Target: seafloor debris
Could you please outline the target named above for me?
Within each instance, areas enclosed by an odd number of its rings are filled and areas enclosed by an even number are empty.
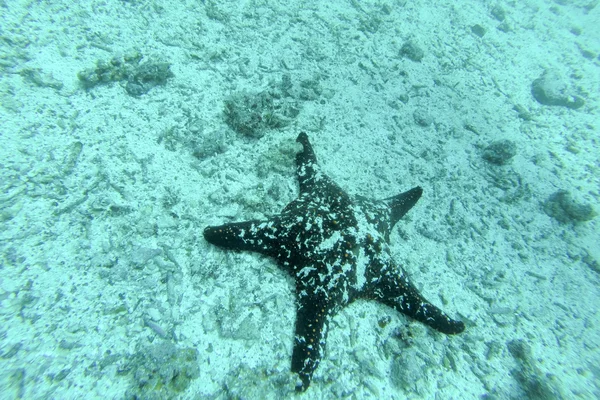
[[[571,222],[580,222],[592,220],[597,215],[593,208],[590,204],[586,204],[576,201],[568,191],[564,190],[559,190],[550,196],[543,205],[543,208],[546,214],[564,223]]]
[[[278,94],[271,91],[266,91],[258,93],[253,93],[241,92],[233,94],[226,99],[224,111],[226,123],[234,130],[239,133],[250,137],[259,138],[263,136],[268,130],[280,128],[287,126],[299,113],[299,108],[295,101],[291,101],[283,98]]]
[[[125,87],[126,92],[133,96],[139,96],[146,93],[151,89],[156,86],[165,84],[168,78],[173,77],[169,63],[152,60],[148,60],[141,62],[143,56],[135,50],[122,55],[116,55],[109,62],[98,60],[95,67],[80,71],[77,75],[84,88],[89,89],[101,84],[108,84],[114,82],[126,82]]]
[[[188,387],[193,379],[199,377],[199,369],[197,363],[198,351],[194,348],[178,348],[170,342],[163,341],[153,346],[141,349],[129,358],[120,370],[120,374],[131,374],[132,384],[125,394],[125,399],[165,399],[174,398]]]
[[[540,104],[547,105],[561,106],[573,109],[577,109],[583,106],[586,102],[581,97],[576,94],[574,90],[570,88],[566,82],[556,71],[546,70],[541,76],[532,82],[531,89],[532,95]]]
[[[516,154],[516,144],[509,140],[501,140],[493,142],[484,149],[482,156],[485,160],[493,164],[498,165],[504,165],[510,162],[510,161]]]
[[[414,42],[411,39],[403,44],[400,50],[400,55],[409,59],[416,62],[420,62],[423,58],[425,54],[423,50]]]
[[[519,365],[518,368],[512,371],[513,375],[520,384],[522,389],[525,393],[527,398],[534,399],[557,400],[566,398],[562,392],[558,381],[552,374],[544,374],[538,367],[537,362],[532,353],[531,346],[523,340],[514,340],[507,343],[507,348]]]

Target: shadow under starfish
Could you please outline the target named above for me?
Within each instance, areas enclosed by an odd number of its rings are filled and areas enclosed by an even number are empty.
[[[457,334],[465,331],[464,323],[450,318],[437,307],[427,301],[409,280],[403,269],[392,260],[388,244],[391,229],[415,204],[421,196],[422,189],[417,187],[385,200],[372,200],[360,197],[351,197],[322,172],[306,133],[300,133],[297,139],[304,149],[296,155],[297,173],[300,190],[299,197],[287,205],[280,214],[263,221],[256,220],[206,227],[204,237],[208,242],[227,249],[253,251],[275,258],[280,266],[295,278],[297,301],[297,311],[291,369],[301,377],[295,390],[302,391],[307,389],[324,352],[329,320],[342,308],[358,298],[376,300],[445,334]]]

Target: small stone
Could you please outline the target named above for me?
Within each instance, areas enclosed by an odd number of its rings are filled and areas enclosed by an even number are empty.
[[[559,190],[550,196],[544,204],[543,208],[546,214],[564,223],[571,222],[582,222],[592,220],[597,214],[591,205],[580,203],[574,200],[569,192],[564,190]]]
[[[477,24],[471,27],[471,31],[477,36],[481,38],[485,35],[486,31],[481,25]]]
[[[580,97],[574,94],[565,81],[557,72],[547,70],[538,78],[532,82],[531,89],[532,95],[539,103],[544,105],[561,106],[573,109],[581,108],[586,102]]]
[[[486,147],[482,155],[485,160],[493,164],[498,165],[504,165],[510,162],[510,161],[516,154],[516,147],[515,143],[509,140],[500,140],[492,143]]]
[[[423,59],[424,55],[424,51],[416,44],[410,40],[404,43],[400,51],[401,55],[408,58],[413,61],[419,62]]]
[[[506,16],[506,14],[504,10],[500,5],[497,5],[493,7],[491,11],[492,16],[497,20],[501,22],[505,20]]]
[[[433,119],[429,114],[422,110],[417,110],[413,113],[413,117],[416,123],[420,126],[424,127],[428,127],[433,124]]]

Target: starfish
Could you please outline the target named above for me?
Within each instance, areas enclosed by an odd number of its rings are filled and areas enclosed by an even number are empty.
[[[422,187],[416,187],[393,197],[377,201],[357,196],[352,198],[321,170],[306,133],[300,133],[297,140],[303,148],[296,156],[296,168],[299,185],[299,197],[287,205],[280,214],[265,220],[254,220],[206,227],[203,235],[208,242],[226,249],[252,251],[275,258],[280,266],[295,278],[297,310],[291,370],[300,376],[295,390],[302,392],[307,389],[324,353],[329,320],[344,307],[359,298],[378,301],[440,332],[451,335],[460,333],[465,329],[464,322],[452,319],[424,298],[409,280],[405,271],[392,260],[389,245],[389,235],[394,226],[415,204],[422,195]]]

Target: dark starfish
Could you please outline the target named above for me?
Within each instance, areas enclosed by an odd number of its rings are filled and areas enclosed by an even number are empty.
[[[465,329],[463,322],[452,319],[426,300],[409,280],[404,270],[393,262],[388,245],[391,228],[415,205],[422,193],[420,186],[385,200],[375,201],[360,197],[353,198],[346,193],[321,170],[307,135],[302,132],[296,140],[304,147],[296,156],[300,193],[298,198],[287,205],[280,214],[263,221],[256,220],[208,227],[203,232],[207,241],[223,248],[258,252],[275,258],[281,267],[295,277],[297,300],[297,312],[291,370],[299,375],[298,391],[306,390],[324,352],[329,320],[342,308],[358,298],[376,300],[445,334],[459,334]]]

